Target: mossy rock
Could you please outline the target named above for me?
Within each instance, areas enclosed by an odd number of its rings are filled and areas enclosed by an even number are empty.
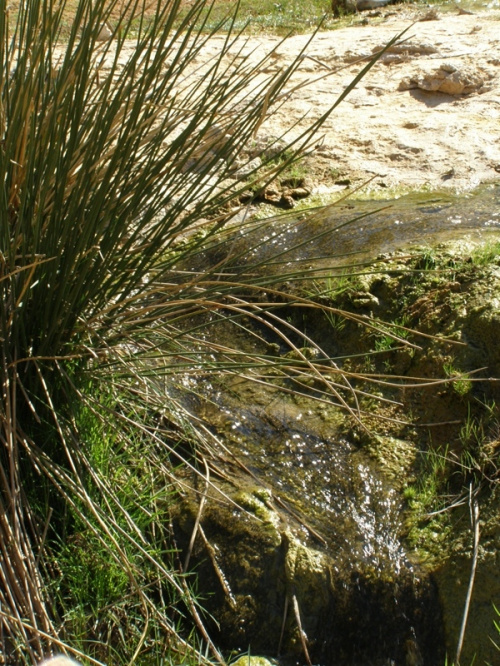
[[[356,375],[367,371],[365,353],[374,373],[392,372],[411,381],[405,390],[376,386],[369,390],[388,400],[385,404],[360,394],[359,405],[374,418],[362,434],[335,408],[308,404],[308,394],[284,398],[267,386],[256,387],[240,381],[230,386],[231,397],[224,403],[214,402],[202,415],[236,456],[244,447],[255,473],[268,487],[242,481],[225,490],[233,503],[210,497],[202,517],[202,528],[212,551],[198,537],[192,557],[207,608],[217,620],[210,630],[222,648],[275,656],[283,627],[282,653],[295,663],[304,659],[297,618],[306,634],[312,661],[323,664],[404,664],[422,657],[424,664],[443,664],[445,647],[451,660],[454,655],[470,571],[470,534],[467,511],[440,514],[441,523],[427,518],[434,506],[415,511],[409,498],[424,476],[426,457],[446,455],[459,462],[462,451],[461,429],[468,420],[481,421],[490,404],[500,404],[500,383],[488,379],[500,376],[500,271],[497,266],[477,266],[465,257],[473,249],[462,245],[419,256],[408,254],[385,259],[344,291],[322,292],[318,299],[337,309],[344,308],[373,322],[373,317],[421,331],[425,336],[410,336],[413,348],[375,350],[374,343],[385,331],[368,330],[352,319],[335,326],[318,310],[283,305],[283,315],[295,326],[315,332],[314,340],[346,370]],[[495,638],[493,602],[500,607],[500,588],[497,580],[500,546],[499,505],[485,479],[498,477],[497,444],[486,441],[482,452],[490,456],[489,467],[484,467],[481,550],[462,661],[469,664],[476,652],[476,664],[498,663],[498,653],[488,638]],[[384,524],[400,511],[404,499],[414,519],[405,523],[409,542],[418,531],[410,554],[404,550],[397,567],[390,568],[390,550],[380,537],[370,542],[369,531],[386,534]],[[177,520],[183,534],[178,543],[188,543],[200,500],[187,498]],[[446,367],[463,374],[483,368],[476,381],[421,385],[412,378],[447,378]],[[451,465],[438,492],[452,496],[463,491],[464,475]],[[286,498],[291,508],[325,537],[327,546],[273,500],[276,493]],[[317,360],[309,348],[287,353],[272,339],[273,353],[291,361]],[[322,446],[330,458],[322,469],[337,474],[330,487],[323,486],[328,474],[314,476],[310,470],[319,460]],[[353,528],[356,510],[365,503],[374,520],[364,533]],[[317,491],[319,486],[331,494],[342,509],[327,507]],[[238,414],[245,427],[240,432],[228,414]],[[302,443],[301,452],[292,448],[293,432]],[[363,556],[376,543],[377,556]],[[492,424],[487,423],[484,432],[493,439]],[[382,510],[389,505],[397,507],[392,515]],[[363,475],[374,485],[365,485]]]
[[[410,441],[386,435],[372,435],[366,447],[366,448],[379,464],[383,472],[394,486],[401,490],[405,488],[410,482],[414,481],[414,471],[417,454],[417,446]]]
[[[235,661],[230,664],[230,666],[276,666],[277,661],[266,659],[268,658],[257,656],[245,655],[240,657]]]
[[[197,573],[198,591],[203,600],[202,604],[217,623],[206,622],[210,634],[218,646],[229,651],[249,651],[277,657],[279,647],[285,662],[304,659],[299,623],[307,638],[309,652],[314,663],[372,664],[405,663],[410,641],[417,637],[419,651],[430,661],[442,658],[439,610],[432,581],[426,576],[420,577],[411,565],[405,572],[378,572],[354,558],[347,564],[343,556],[339,559],[308,534],[306,529],[285,511],[279,510],[273,502],[273,493],[267,488],[249,485],[242,481],[242,487],[236,490],[225,486],[224,491],[230,501],[222,502],[214,496],[207,499],[201,520],[203,538],[196,538],[190,563]],[[200,503],[193,497],[179,505],[174,525],[179,545],[187,549]]]

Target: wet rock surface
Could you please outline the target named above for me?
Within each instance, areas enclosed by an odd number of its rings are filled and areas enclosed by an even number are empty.
[[[212,637],[226,650],[245,650],[278,658],[283,664],[304,662],[304,640],[313,663],[384,665],[392,662],[404,665],[413,651],[430,664],[442,663],[444,657],[441,615],[435,586],[429,576],[419,575],[412,566],[400,572],[367,569],[353,556],[349,567],[339,564],[335,551],[329,551],[307,536],[307,530],[286,511],[272,507],[272,494],[263,487],[255,487],[226,493],[235,502],[235,506],[223,506],[219,502],[209,501],[202,520],[203,541],[198,538],[193,557],[202,590],[210,590],[212,595],[204,604],[217,621],[217,628],[210,624]],[[178,534],[186,541],[190,536],[197,510],[196,503],[182,506],[182,518],[178,525]]]
[[[272,382],[263,388],[239,377],[222,386],[204,386],[208,399],[197,404],[196,413],[235,457],[221,462],[223,496],[210,492],[200,520],[204,537],[197,536],[192,557],[208,607],[217,622],[210,630],[223,648],[257,652],[292,663],[304,660],[304,639],[313,662],[328,666],[444,664],[444,651],[454,655],[470,569],[471,533],[467,520],[467,490],[470,484],[480,495],[483,530],[469,639],[463,654],[467,660],[481,643],[481,658],[493,663],[497,653],[488,636],[494,631],[492,602],[500,595],[498,579],[499,446],[498,425],[500,394],[499,318],[500,252],[492,235],[485,249],[466,236],[458,241],[379,255],[378,261],[350,274],[342,270],[318,281],[315,298],[379,325],[369,330],[356,319],[340,323],[308,308],[281,306],[281,317],[312,332],[319,348],[286,349],[279,338],[265,340],[265,349],[288,367],[279,386],[301,386],[300,395],[284,396]],[[391,372],[401,379],[357,397],[365,426],[356,425],[335,402],[318,401],[318,379],[307,364],[322,358],[323,353],[350,377]],[[176,521],[179,544],[188,547],[204,487],[198,480],[198,495],[187,495]],[[429,483],[437,484],[427,505],[422,498]],[[306,287],[311,298],[310,284],[289,286],[291,296]],[[387,336],[383,322],[394,324],[396,340]],[[437,476],[431,465],[442,458],[446,463]],[[351,378],[350,386],[362,390],[362,384]],[[478,437],[463,432],[467,424]],[[445,380],[434,386],[436,376]],[[458,510],[447,508],[457,502]]]

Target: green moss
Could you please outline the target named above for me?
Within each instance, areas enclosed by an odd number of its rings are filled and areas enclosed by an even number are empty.
[[[240,657],[234,662],[231,663],[231,666],[275,666],[276,662],[263,657],[255,656],[249,654]]]
[[[417,454],[416,446],[410,441],[396,438],[391,436],[374,435],[366,448],[379,464],[383,472],[397,488],[402,489],[408,487],[414,480],[414,471]]]
[[[292,350],[284,354],[284,358],[292,360],[304,361],[304,359],[307,361],[312,361],[318,358],[319,354],[318,350],[313,347],[303,347],[296,350]]]
[[[281,536],[279,531],[279,527],[281,522],[278,513],[271,507],[272,494],[268,489],[261,487],[257,487],[252,489],[241,490],[234,495],[234,502],[246,511],[254,515],[258,520],[262,522],[264,528],[271,538],[277,547],[281,542]]]

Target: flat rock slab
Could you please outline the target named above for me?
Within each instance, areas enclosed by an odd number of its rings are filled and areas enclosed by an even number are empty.
[[[500,48],[498,15],[441,14],[439,20],[415,22],[406,35],[408,42],[390,48],[328,120],[322,130],[323,173],[332,170],[351,175],[353,184],[380,174],[370,186],[398,188],[467,191],[485,182],[494,182],[500,178]],[[327,67],[337,71],[293,93],[284,107],[262,129],[278,136],[287,123],[296,122],[306,110],[309,120],[322,114],[367,61],[352,62],[379,49],[393,37],[410,26],[412,17],[402,11],[380,22],[319,34],[307,49],[309,71],[305,74],[297,73],[303,79],[324,75]],[[289,60],[307,40],[305,36],[294,36],[278,48],[285,62]],[[318,192],[335,189],[331,182],[316,175],[314,181]]]
[[[332,172],[349,175],[353,186],[378,174],[370,186],[376,188],[382,186],[397,188],[466,191],[486,182],[500,180],[500,67],[499,12],[475,15],[435,12],[436,20],[425,20],[425,10],[405,7],[389,7],[384,18],[368,18],[368,23],[317,34],[308,45],[309,35],[296,35],[283,41],[271,36],[250,37],[242,54],[257,59],[267,49],[277,48],[276,56],[267,63],[263,77],[287,65],[305,48],[302,65],[288,87],[290,93],[282,107],[261,126],[260,135],[279,136],[296,122],[292,134],[326,112],[371,56],[396,35],[409,28],[402,44],[391,47],[324,124],[312,160],[317,165],[312,177],[316,193],[343,189],[330,177]],[[221,36],[207,45],[206,56],[216,52]]]
[[[228,74],[238,63],[257,64],[259,71],[251,85],[264,82],[291,63],[301,54],[300,67],[288,83],[279,108],[262,123],[256,141],[264,141],[270,137],[294,138],[308,125],[328,111],[345,89],[371,58],[395,36],[406,31],[402,42],[391,47],[326,121],[313,145],[307,164],[313,193],[328,195],[372,180],[367,189],[392,188],[398,192],[412,189],[468,191],[485,182],[500,180],[500,11],[474,14],[425,9],[411,6],[389,6],[354,17],[352,26],[311,36],[297,35],[284,39],[270,35],[249,36],[232,44],[226,60]],[[226,44],[226,37],[222,34],[206,41],[187,75],[203,84],[204,69]],[[124,62],[134,46],[131,41],[119,60]],[[272,56],[263,61],[264,54],[271,52]]]

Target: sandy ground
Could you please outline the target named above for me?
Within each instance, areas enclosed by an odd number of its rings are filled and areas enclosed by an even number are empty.
[[[365,12],[365,24],[317,34],[307,48],[300,68],[289,88],[306,81],[310,84],[291,93],[285,105],[261,127],[260,136],[279,135],[307,112],[309,122],[327,110],[366,62],[358,61],[382,47],[394,36],[408,28],[405,43],[387,52],[327,121],[308,161],[315,192],[339,191],[348,186],[352,188],[375,175],[371,188],[417,189],[466,191],[486,182],[499,181],[500,175],[500,13],[466,14],[412,6],[393,6],[382,12]],[[291,62],[310,37],[299,35],[290,37],[277,48],[277,55],[263,74],[276,70]],[[250,37],[244,51],[259,55],[275,46],[280,40],[274,36]],[[220,37],[213,39],[200,58],[206,57],[220,49]]]
[[[261,125],[258,138],[265,142],[266,138],[280,136],[293,125],[292,136],[325,113],[374,54],[405,29],[404,42],[391,47],[326,121],[314,141],[304,169],[313,193],[329,195],[348,189],[353,190],[371,178],[363,192],[400,193],[410,190],[449,190],[459,192],[471,190],[481,184],[500,180],[500,10],[471,14],[458,9],[447,10],[411,5],[393,5],[378,11],[364,12],[351,27],[319,33],[312,40],[310,35],[295,35],[284,40],[270,35],[252,36],[231,46],[226,58],[234,64],[243,58],[258,64],[266,52],[276,51],[259,69],[258,79],[262,81],[289,65],[305,47],[298,72],[287,85],[286,102]],[[225,35],[209,39],[196,58],[190,76],[198,77],[202,86],[204,67],[224,49]],[[121,53],[125,60],[132,44]]]

